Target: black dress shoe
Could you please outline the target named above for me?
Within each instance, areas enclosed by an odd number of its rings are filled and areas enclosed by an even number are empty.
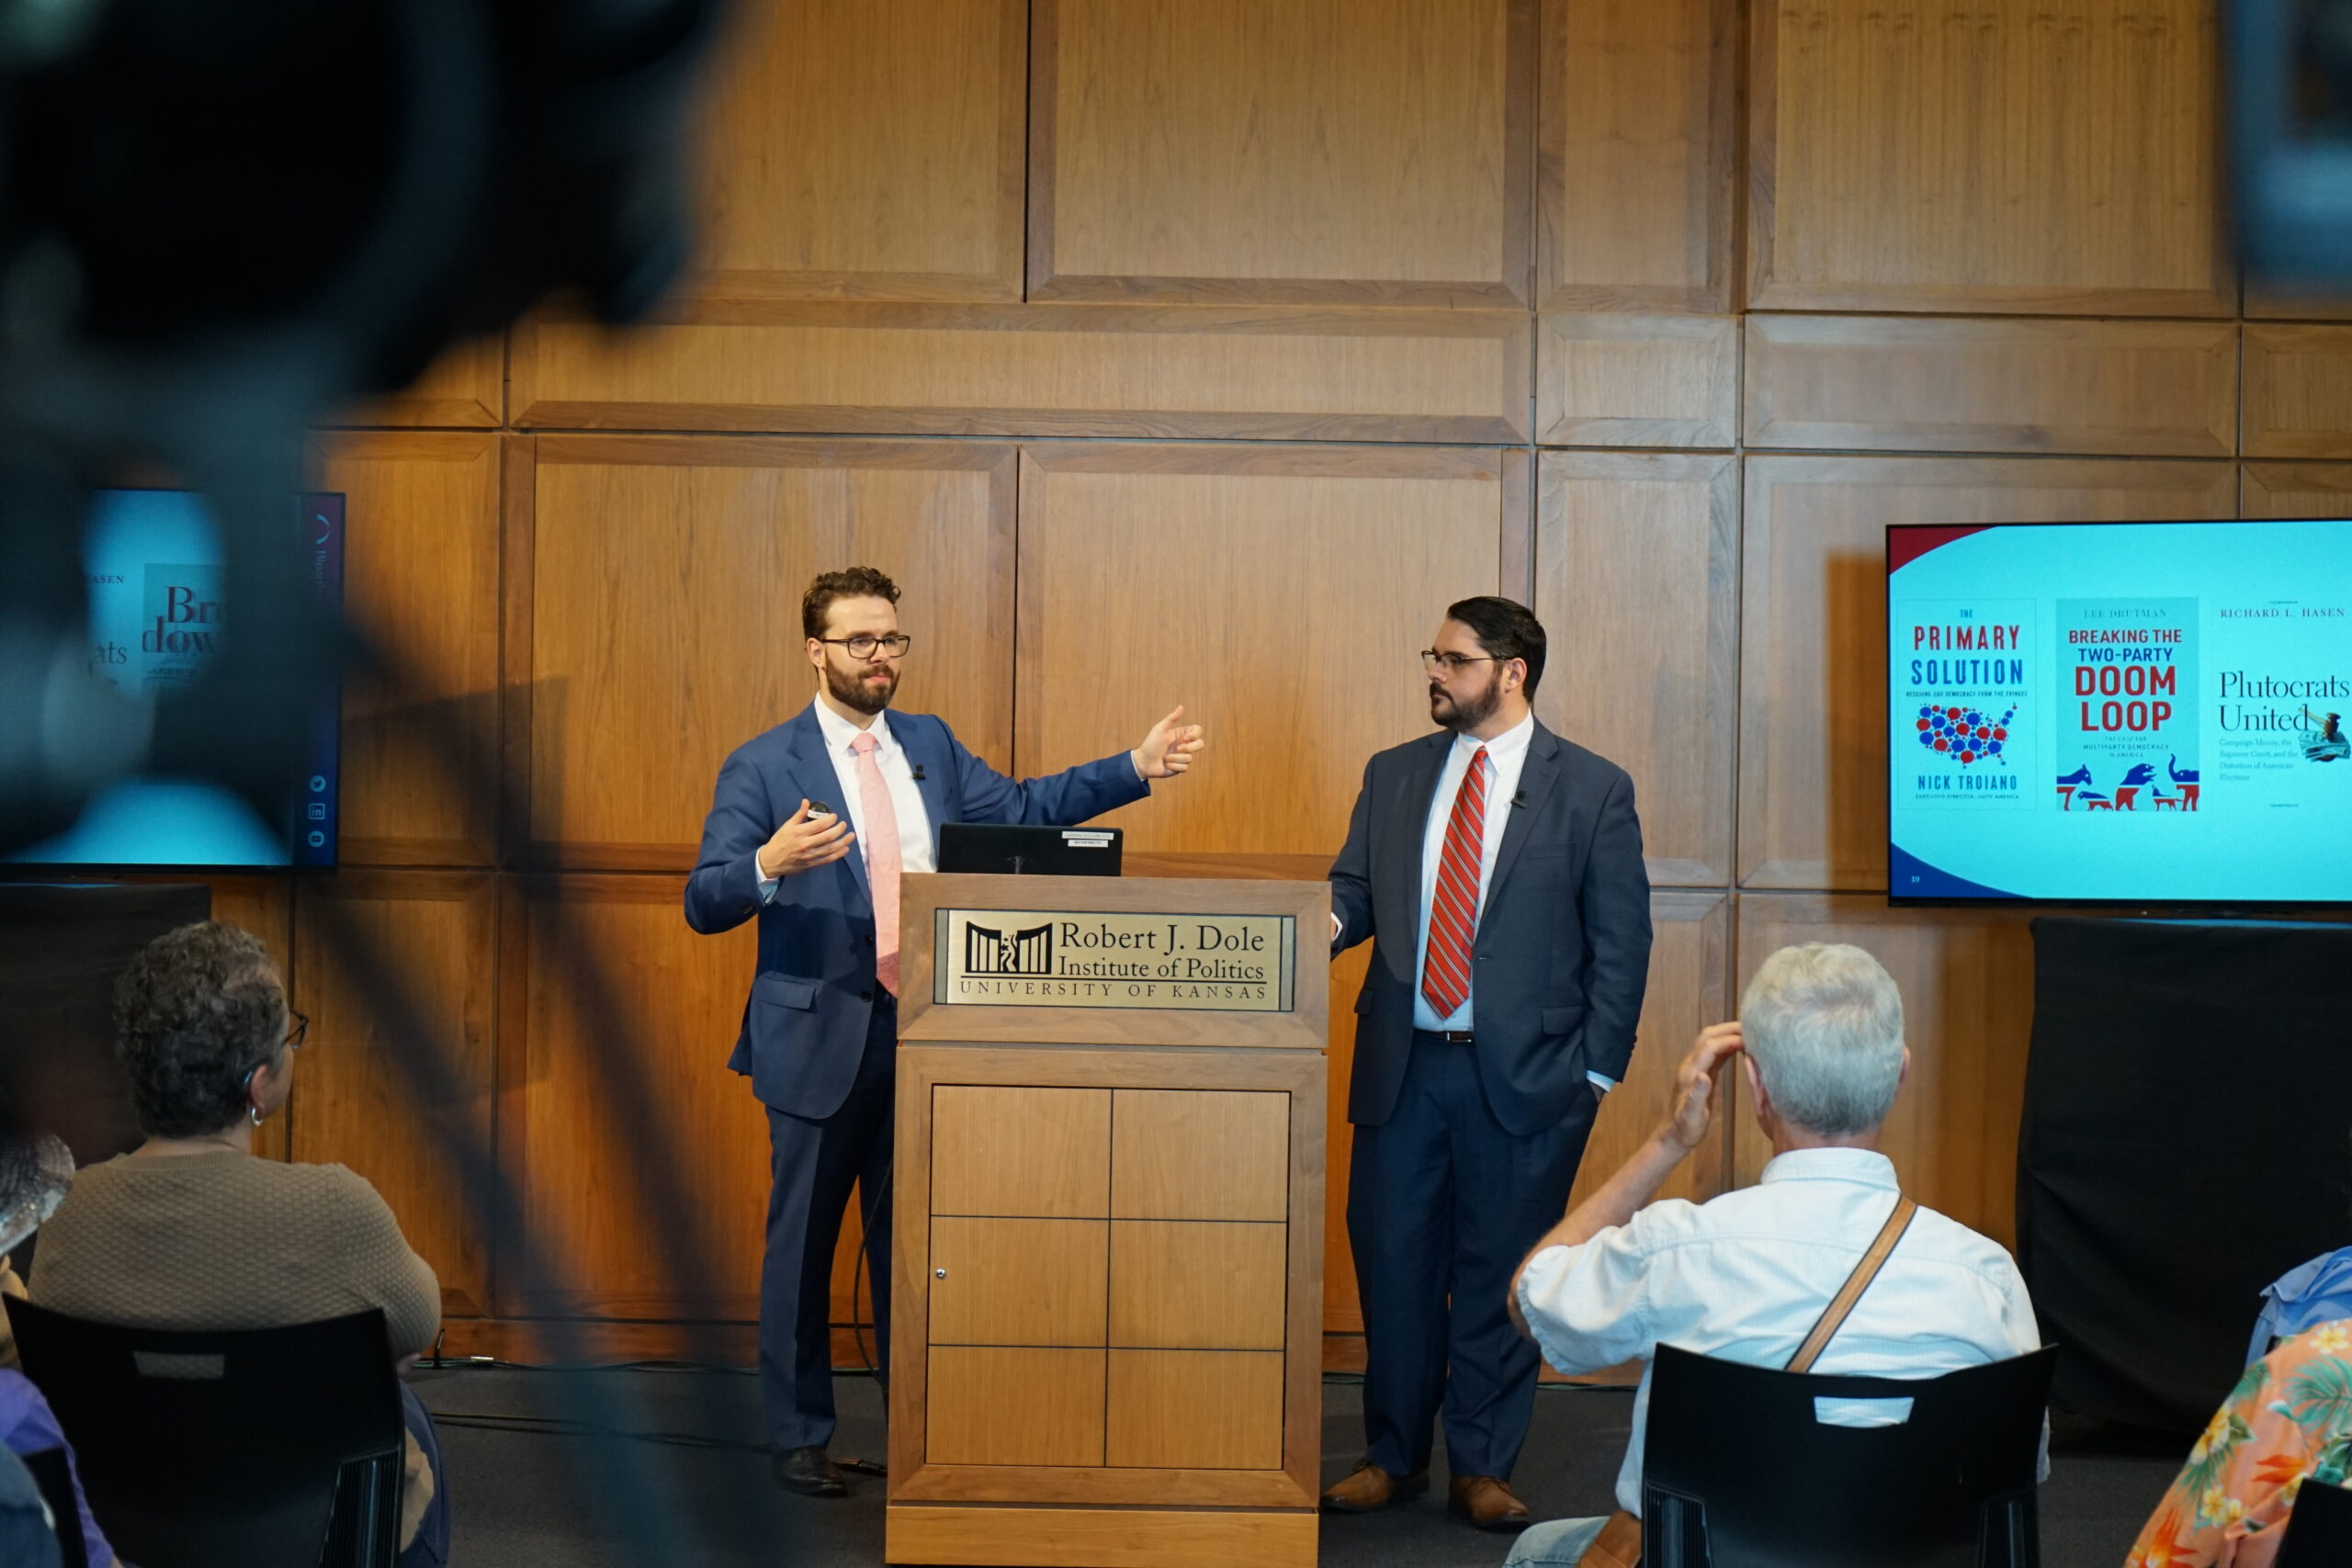
[[[841,1498],[848,1493],[842,1472],[828,1457],[825,1448],[808,1445],[772,1455],[772,1475],[778,1485],[790,1492],[813,1497]]]

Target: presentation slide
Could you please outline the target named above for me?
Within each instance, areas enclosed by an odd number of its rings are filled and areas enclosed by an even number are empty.
[[[2352,520],[1889,527],[1890,897],[1896,899],[2016,899],[2252,904],[2352,900]]]
[[[128,693],[154,698],[190,682],[203,671],[230,630],[221,592],[221,552],[218,528],[200,497],[184,491],[98,491],[85,537],[90,668]],[[339,700],[330,695],[311,719],[311,768],[277,821],[265,821],[240,797],[196,780],[148,777],[121,781],[97,795],[69,830],[6,857],[20,863],[83,866],[328,866],[335,863]],[[293,546],[305,553],[311,592],[333,604],[341,601],[345,498],[337,493],[303,495]]]

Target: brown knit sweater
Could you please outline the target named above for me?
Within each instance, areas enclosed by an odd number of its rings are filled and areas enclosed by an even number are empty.
[[[285,1326],[380,1307],[385,1314],[395,1358],[429,1348],[439,1326],[439,1291],[434,1270],[409,1248],[388,1205],[366,1180],[341,1165],[286,1164],[223,1149],[218,1154],[115,1158],[78,1171],[71,1192],[40,1234],[28,1290],[33,1302],[74,1315],[131,1327],[228,1329]]]
[[[63,1204],[41,1229],[28,1289],[32,1302],[72,1315],[128,1327],[217,1330],[287,1326],[380,1307],[386,1314],[391,1354],[400,1357],[429,1348],[439,1330],[439,1288],[432,1268],[408,1247],[390,1207],[366,1180],[342,1165],[283,1164],[224,1148],[216,1154],[114,1158],[80,1170]],[[412,1437],[402,1501],[401,1544],[413,1538],[435,1483]]]

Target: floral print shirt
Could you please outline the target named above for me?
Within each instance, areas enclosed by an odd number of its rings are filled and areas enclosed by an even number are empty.
[[[2270,1568],[2296,1496],[2306,1479],[2342,1485],[2352,1460],[2352,1319],[2324,1324],[2282,1343],[2246,1370],[2188,1456],[2188,1461],[2127,1558],[2126,1568]]]

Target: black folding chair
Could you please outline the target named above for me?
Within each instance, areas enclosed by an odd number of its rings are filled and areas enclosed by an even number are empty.
[[[2299,1490],[2274,1562],[2274,1568],[2340,1568],[2352,1562],[2352,1492],[2340,1485],[2324,1483],[2307,1477]]]
[[[1644,1568],[2039,1568],[2037,1470],[2054,1349],[1918,1381],[1797,1373],[1751,1367],[1661,1347],[1653,1368],[1644,1461]],[[1858,1428],[1818,1420],[1815,1401],[1908,1400],[1908,1416],[1896,1425]]]
[[[119,1555],[145,1568],[390,1568],[396,1556],[404,1435],[398,1386],[381,1311],[283,1328],[216,1332],[127,1329],[85,1322],[14,1300],[7,1308],[26,1374],[41,1389],[75,1453],[85,1493]]]
[[[21,1456],[55,1522],[61,1568],[91,1568],[73,1483],[72,1470],[64,1450],[53,1447]]]

